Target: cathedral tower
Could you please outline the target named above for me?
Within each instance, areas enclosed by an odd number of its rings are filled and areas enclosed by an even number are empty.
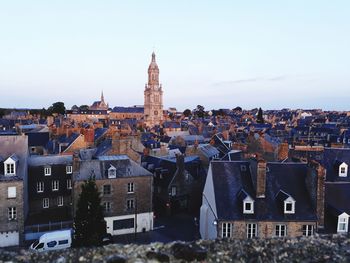
[[[144,97],[144,117],[146,125],[152,127],[155,125],[160,124],[163,120],[163,99],[162,97],[163,93],[161,84],[159,84],[159,69],[155,58],[155,54],[153,51],[152,55],[152,59],[148,69],[148,82],[145,86]]]

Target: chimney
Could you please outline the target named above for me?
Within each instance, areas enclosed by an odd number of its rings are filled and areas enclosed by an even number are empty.
[[[319,164],[316,166],[317,176],[317,192],[316,196],[317,200],[317,212],[318,224],[318,228],[324,228],[324,218],[325,198],[325,181],[326,171],[324,167]]]
[[[184,155],[182,154],[176,154],[176,163],[178,172],[183,173],[185,169]]]
[[[265,198],[266,182],[266,168],[267,164],[265,160],[260,159],[258,162],[257,167],[257,174],[256,193],[256,197],[259,198]]]
[[[289,148],[289,144],[285,142],[279,145],[278,152],[278,160],[280,161],[284,160],[288,158]]]
[[[80,165],[79,154],[78,152],[74,152],[73,155],[73,173],[78,173],[80,169]]]
[[[308,162],[309,169],[308,167],[308,173],[306,181],[306,184],[309,192],[313,207],[317,208],[316,209],[318,228],[323,230],[324,226],[324,222],[325,194],[325,181],[326,171],[324,167],[317,162],[313,160]]]

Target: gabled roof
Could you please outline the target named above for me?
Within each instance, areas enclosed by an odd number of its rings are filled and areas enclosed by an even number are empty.
[[[261,198],[255,199],[255,205],[254,214],[248,215],[243,215],[241,207],[241,202],[237,197],[242,188],[251,196],[255,198],[256,172],[256,166],[246,161],[236,161],[232,162],[226,161],[211,161],[216,206],[217,210],[217,215],[220,220],[241,220],[248,219],[263,220],[282,221],[287,220],[291,221],[295,220],[299,221],[303,220],[308,221],[312,221],[316,220],[316,212],[305,183],[308,169],[306,164],[283,163],[267,163],[268,170],[266,176],[266,187],[265,198]],[[280,203],[276,198],[277,195],[282,189],[296,200],[295,214],[284,215],[283,208]],[[242,164],[246,169],[241,168]]]
[[[339,177],[339,165],[343,163],[344,162],[349,165],[350,165],[350,149],[348,148],[325,148],[323,157],[322,164],[326,169],[327,173],[326,174],[326,181],[331,182],[342,182],[347,181],[345,182],[350,182],[350,174],[349,176],[350,169],[348,172],[348,176],[346,177]]]

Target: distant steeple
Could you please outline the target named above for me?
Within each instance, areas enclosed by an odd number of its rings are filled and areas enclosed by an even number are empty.
[[[156,62],[155,57],[155,52],[153,50],[152,55],[152,62]]]
[[[103,91],[102,89],[101,96],[101,102],[105,103],[104,102],[104,96]]]

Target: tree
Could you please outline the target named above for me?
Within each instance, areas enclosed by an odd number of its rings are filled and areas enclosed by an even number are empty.
[[[186,109],[183,113],[184,116],[187,117],[191,116],[192,114],[191,110],[190,109]]]
[[[197,117],[201,118],[205,116],[205,111],[203,110],[205,110],[204,106],[200,105],[197,105],[196,109],[194,110]]]
[[[89,110],[89,106],[87,105],[81,105],[80,107],[79,105],[79,110],[82,111],[88,111]]]
[[[263,112],[261,108],[259,108],[257,116],[257,123],[263,124],[264,123]]]
[[[52,104],[53,105],[49,107],[48,110],[50,114],[56,113],[59,114],[63,114],[61,115],[65,114],[66,109],[64,103],[62,102],[56,102]]]
[[[100,194],[96,185],[94,177],[90,177],[81,187],[81,192],[78,200],[76,214],[74,220],[74,239],[75,245],[80,246],[89,246],[100,245],[102,241],[102,237],[106,234],[106,222],[104,221],[103,208],[101,205],[101,201]]]

